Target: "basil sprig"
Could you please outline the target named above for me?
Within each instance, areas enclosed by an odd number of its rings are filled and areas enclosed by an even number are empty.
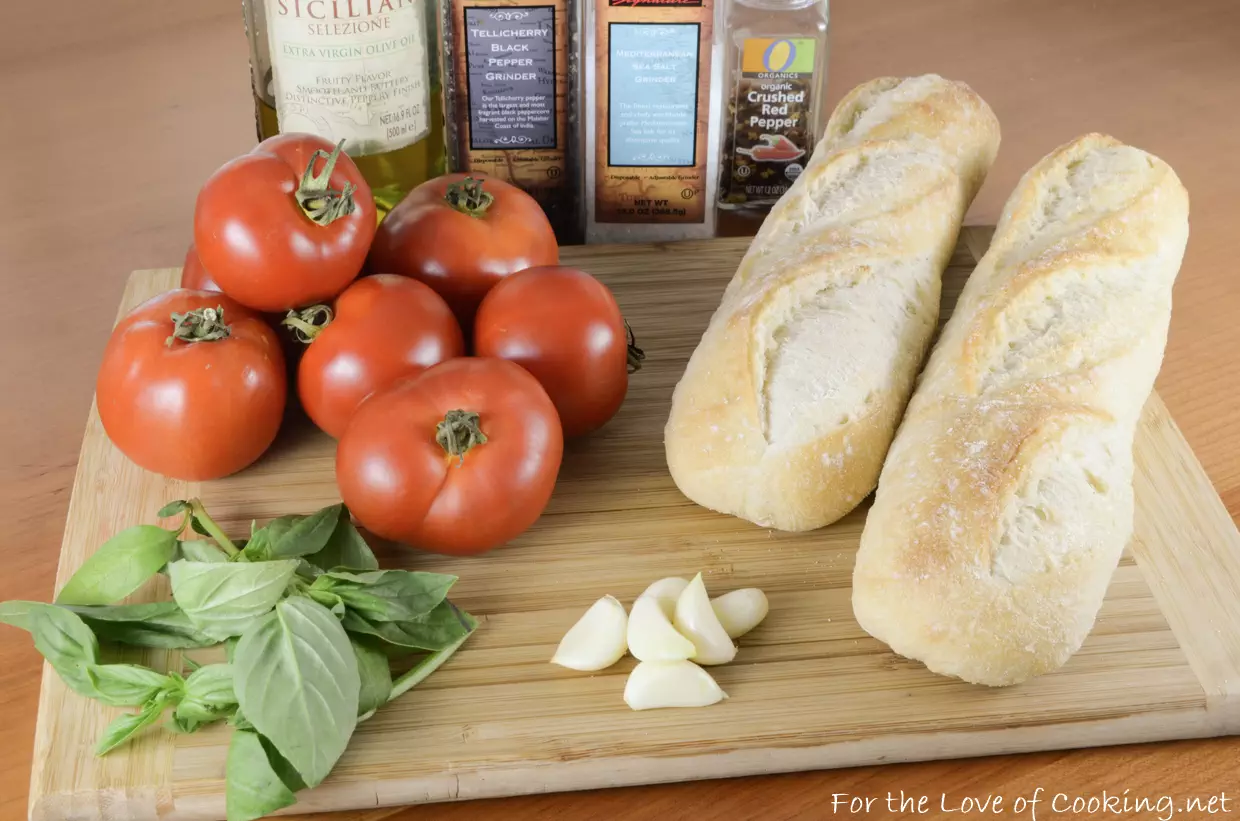
[[[322,783],[347,747],[357,724],[425,679],[457,651],[478,623],[446,598],[456,576],[382,568],[342,504],[333,505],[311,514],[284,516],[251,530],[248,540],[231,540],[197,500],[169,502],[158,514],[161,519],[183,517],[178,529],[139,524],[106,541],[64,586],[55,604],[19,601],[0,602],[0,622],[30,631],[37,649],[71,690],[110,706],[137,708],[114,719],[97,743],[96,754],[108,754],[170,713],[169,731],[190,733],[222,720],[233,728],[226,769],[227,821],[249,821],[296,803],[296,792]],[[226,644],[227,663],[200,665],[185,657],[185,670],[161,671],[139,665],[103,663],[99,643],[183,650]],[[173,600],[140,604],[119,603],[159,573],[168,576]],[[405,674],[393,679],[389,658],[423,654]]]

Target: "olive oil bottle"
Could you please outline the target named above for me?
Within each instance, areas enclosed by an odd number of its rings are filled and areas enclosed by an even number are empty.
[[[724,30],[727,85],[725,99],[718,206],[722,211],[760,219],[789,188],[808,163],[816,141],[821,137],[827,113],[825,102],[827,64],[828,0],[728,0]]]
[[[334,142],[345,140],[344,148],[369,182],[381,214],[391,210],[412,187],[447,171],[446,133],[442,91],[444,43],[438,0],[243,0],[259,140],[284,132],[311,132]]]

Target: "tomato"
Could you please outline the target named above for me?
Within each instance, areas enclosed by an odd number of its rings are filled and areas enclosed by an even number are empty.
[[[199,193],[194,216],[194,237],[200,259],[224,292],[242,304],[259,311],[279,312],[329,300],[341,292],[360,272],[376,228],[376,211],[370,188],[351,159],[328,141],[315,136],[291,133],[278,135],[260,143],[254,150],[227,163],[210,177]]]
[[[555,403],[566,438],[595,431],[615,415],[627,392],[630,354],[626,325],[610,289],[584,271],[563,267],[531,268],[504,279],[489,292],[479,308],[474,331],[475,352],[480,356],[497,357],[515,361],[535,376]]]
[[[505,182],[482,175],[449,174],[423,183],[407,195],[380,225],[370,252],[369,271],[401,274],[424,281],[446,299],[467,331],[471,326],[474,313],[487,291],[504,277],[528,267],[558,264],[558,245],[551,226],[538,203],[525,192]]]
[[[563,438],[553,403],[529,372],[509,361],[487,358],[460,358],[446,361],[367,399],[355,413],[337,447],[336,474],[342,499],[362,525],[379,536],[448,555],[469,555],[485,552],[520,535],[542,514],[552,493],[562,457]]]
[[[219,292],[221,289],[202,263],[197,253],[195,244],[191,241],[183,264],[180,281],[180,287],[186,289]]]
[[[276,334],[265,321],[221,293],[175,289],[139,305],[116,325],[106,347],[96,384],[97,410],[106,433],[117,448],[142,468],[180,480],[201,481],[227,476],[251,464],[271,445],[281,424],[287,393],[284,361]]]
[[[425,284],[408,278],[389,274],[364,277],[347,288],[335,301],[334,318],[324,327],[304,326],[306,334],[312,338],[298,366],[298,391],[302,406],[313,421],[328,434],[339,439],[356,408],[371,393],[447,359],[465,355],[463,336],[456,319],[444,301]]]

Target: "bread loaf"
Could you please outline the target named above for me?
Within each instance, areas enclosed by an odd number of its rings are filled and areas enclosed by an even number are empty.
[[[667,463],[678,488],[697,504],[769,527],[791,531],[819,528],[847,514],[871,491],[938,319],[941,276],[953,250],[964,214],[998,151],[999,129],[993,113],[968,86],[932,75],[908,79],[882,78],[856,88],[837,106],[808,166],[770,213],[729,284],[675,391],[665,434]]]
[[[971,277],[928,363],[883,468],[875,503],[868,515],[854,571],[853,608],[861,627],[903,656],[921,660],[936,672],[987,685],[1010,685],[1060,667],[1080,647],[1094,621],[1133,524],[1132,449],[1136,426],[1160,366],[1170,317],[1172,288],[1188,237],[1188,196],[1172,169],[1155,157],[1106,137],[1090,134],[1056,150],[1025,174],[1006,205],[991,246]]]

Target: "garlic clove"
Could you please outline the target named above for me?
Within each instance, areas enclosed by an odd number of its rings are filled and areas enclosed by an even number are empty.
[[[670,620],[673,615],[676,601],[688,585],[688,581],[679,577],[668,577],[652,583],[639,597],[649,597],[657,599]]]
[[[644,661],[637,664],[628,677],[624,693],[624,700],[629,707],[634,710],[680,707],[701,707],[713,704],[727,697],[707,671],[690,661],[654,662]]]
[[[693,642],[677,632],[658,598],[643,595],[634,602],[628,621],[627,637],[629,650],[633,656],[641,661],[675,661],[693,658],[696,651]]]
[[[613,596],[607,595],[595,602],[577,622],[570,628],[561,641],[551,661],[555,664],[571,669],[582,671],[599,671],[621,660],[627,649],[626,639],[628,618],[623,605]]]
[[[766,595],[758,588],[748,588],[729,592],[712,600],[712,608],[730,638],[734,639],[746,634],[761,623],[768,613],[769,605]]]
[[[696,651],[694,659],[698,664],[711,665],[727,663],[734,658],[737,648],[716,616],[700,573],[698,573],[685,589],[676,601],[673,623],[676,629],[694,644]]]

